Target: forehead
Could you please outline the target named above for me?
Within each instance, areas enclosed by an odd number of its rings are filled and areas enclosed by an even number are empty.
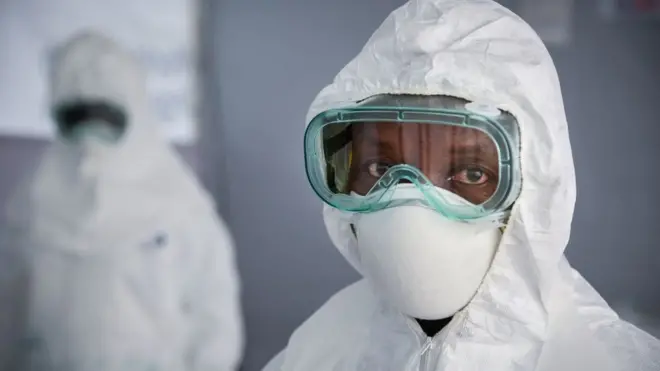
[[[496,152],[496,146],[490,137],[485,133],[477,129],[451,125],[419,123],[405,123],[378,122],[374,123],[361,123],[353,125],[354,140],[366,144],[386,144],[390,146],[409,144],[416,141],[432,146],[435,145],[439,147],[450,146],[476,146],[485,149],[491,149]]]

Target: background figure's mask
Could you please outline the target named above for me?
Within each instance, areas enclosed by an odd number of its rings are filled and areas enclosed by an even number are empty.
[[[124,109],[107,101],[80,100],[72,103],[62,104],[56,107],[53,111],[53,117],[57,125],[58,134],[66,141],[74,143],[78,143],[88,136],[92,136],[111,144],[119,142],[125,134],[128,123],[128,118]]]

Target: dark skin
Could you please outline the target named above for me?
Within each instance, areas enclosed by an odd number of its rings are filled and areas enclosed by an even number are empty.
[[[367,193],[381,176],[392,166],[400,164],[409,164],[420,170],[434,185],[448,190],[475,204],[480,204],[488,200],[495,192],[498,182],[498,154],[496,146],[486,134],[475,129],[460,127],[431,124],[401,124],[385,122],[381,123],[355,124],[351,128],[353,137],[351,168],[349,174],[349,190],[363,195]],[[429,336],[437,334],[452,318],[432,320],[417,320],[424,332]]]
[[[495,192],[498,182],[498,154],[496,146],[486,134],[478,130],[469,128],[431,124],[402,124],[386,123],[354,124],[352,128],[353,132],[352,160],[349,176],[349,189],[359,194],[366,194],[380,177],[392,166],[399,164],[408,164],[420,169],[434,185],[449,190],[475,204],[482,204]]]

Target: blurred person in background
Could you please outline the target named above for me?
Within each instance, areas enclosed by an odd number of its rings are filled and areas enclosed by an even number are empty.
[[[312,188],[325,203],[323,215],[331,240],[352,266],[365,278],[337,293],[293,333],[285,349],[265,367],[269,371],[391,370],[588,371],[660,371],[660,341],[621,319],[563,256],[569,237],[576,194],[574,168],[560,86],[553,61],[537,34],[515,14],[491,0],[411,0],[385,20],[363,49],[314,100],[309,111],[304,141],[306,170]]]
[[[12,200],[9,215],[10,223],[3,234],[0,250],[0,369],[8,371],[139,371],[218,371],[238,369],[243,347],[243,328],[233,241],[225,224],[215,213],[213,201],[159,133],[148,107],[145,76],[134,57],[103,35],[87,31],[74,36],[55,51],[51,61],[51,108],[59,137],[44,154],[37,170]]]

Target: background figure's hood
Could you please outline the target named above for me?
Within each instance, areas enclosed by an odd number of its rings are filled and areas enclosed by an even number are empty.
[[[157,156],[166,146],[156,127],[150,110],[146,88],[146,76],[140,64],[131,54],[106,36],[89,31],[86,31],[75,35],[54,50],[50,57],[50,111],[63,105],[79,102],[105,102],[120,108],[127,116],[127,130],[115,149],[102,158],[96,159],[87,175],[93,178],[107,172],[112,172],[114,176],[128,177],[133,176],[140,177],[144,169],[151,161],[150,157]],[[68,163],[83,163],[90,157],[76,146],[64,142],[63,138],[58,137],[54,147],[53,157],[59,157]]]
[[[83,228],[92,228],[96,224],[119,228],[116,220],[136,212],[158,214],[169,208],[184,209],[213,205],[211,199],[199,186],[194,176],[180,160],[161,135],[152,117],[146,90],[146,78],[137,60],[128,52],[105,36],[88,31],[73,36],[54,51],[50,59],[51,107],[34,107],[38,109],[53,109],[62,104],[80,101],[104,101],[118,106],[127,114],[128,122],[124,135],[112,150],[91,156],[76,145],[68,143],[59,136],[45,152],[36,170],[10,202],[9,218],[15,222],[52,237],[54,246],[73,248],[69,240]]]
[[[317,113],[381,93],[439,95],[446,95],[492,104],[513,114],[518,120],[521,132],[521,154],[523,186],[491,268],[478,293],[465,310],[461,321],[452,330],[461,334],[453,337],[453,354],[443,360],[459,359],[499,369],[515,364],[531,370],[539,355],[549,319],[550,301],[558,279],[559,265],[569,238],[576,191],[574,169],[559,81],[551,57],[536,33],[516,15],[493,1],[483,0],[412,0],[391,14],[359,53],[315,99],[307,116],[308,123]],[[360,261],[353,234],[339,211],[325,206],[324,219],[332,241],[351,264],[360,272]]]

